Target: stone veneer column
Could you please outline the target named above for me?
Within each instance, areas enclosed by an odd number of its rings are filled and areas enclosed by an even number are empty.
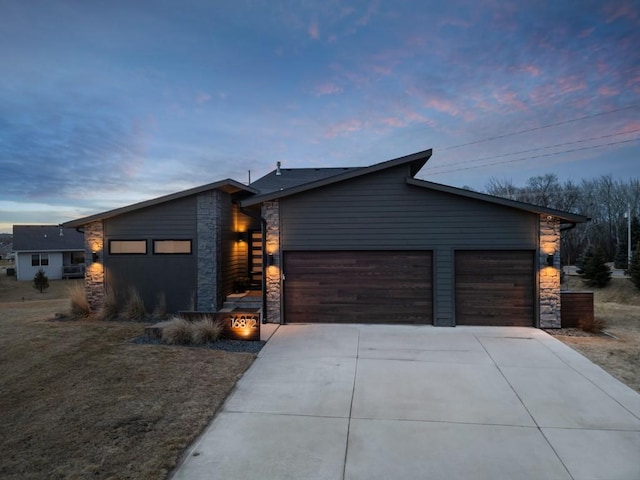
[[[557,218],[544,215],[540,215],[539,242],[539,266],[540,328],[560,328],[561,324],[560,307],[561,307],[560,286],[560,222]],[[547,261],[547,255],[553,252],[554,258],[553,267],[548,266]]]
[[[105,294],[104,279],[104,230],[102,221],[96,221],[85,225],[84,230],[85,262],[85,279],[84,283],[86,296],[90,307],[92,311],[98,310],[101,306],[103,302]],[[98,256],[98,261],[93,263],[93,255],[94,251]]]
[[[220,273],[218,270],[221,265],[220,261],[221,245],[221,191],[213,190],[199,194],[197,198],[197,297],[196,311],[218,311],[217,295]]]
[[[280,249],[280,235],[279,204],[277,200],[273,201],[265,202],[262,207],[262,216],[266,222],[265,242],[267,258],[269,254],[274,254],[274,265],[270,266],[266,265],[265,283],[266,295],[266,311],[265,321],[268,323],[281,323],[281,303],[282,279]]]

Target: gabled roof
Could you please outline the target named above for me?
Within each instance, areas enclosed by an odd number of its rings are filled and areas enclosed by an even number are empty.
[[[231,194],[241,192],[256,194],[258,190],[231,179],[227,179],[208,184],[145,201],[74,220],[62,224],[63,227],[77,228],[94,221],[103,220],[119,215],[154,206],[178,199],[217,189]]]
[[[442,192],[486,202],[544,215],[548,215],[559,218],[562,224],[572,223],[571,224],[587,222],[589,218],[584,216],[554,209],[539,206],[527,203],[494,196],[486,194],[449,186],[413,178],[407,178],[407,184],[419,187]]]
[[[281,185],[279,189],[270,189],[255,196],[250,197],[241,201],[240,206],[246,207],[281,198],[328,185],[406,164],[410,167],[409,173],[412,178],[426,163],[432,154],[432,149],[423,151],[391,160],[379,163],[366,167],[339,169],[341,168],[323,169],[318,169],[331,173],[335,171],[335,175],[327,175],[323,177],[303,183],[297,183],[293,181],[289,184],[285,183],[287,181],[280,179]],[[275,171],[267,175],[268,179],[267,184],[270,188],[277,184],[271,176],[275,177]],[[253,186],[262,181],[264,177],[254,183]],[[280,178],[287,176],[285,170]]]
[[[17,252],[20,251],[36,251],[40,252],[67,251],[79,251],[84,250],[84,235],[71,228],[64,228],[54,225],[13,225],[13,250]]]

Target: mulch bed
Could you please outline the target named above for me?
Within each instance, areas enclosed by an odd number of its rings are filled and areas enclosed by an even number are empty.
[[[195,348],[202,348],[214,350],[221,350],[231,352],[258,353],[266,343],[266,341],[247,341],[239,340],[221,339],[214,342],[210,342],[203,345],[184,345]],[[136,344],[151,345],[163,345],[159,339],[153,339],[146,336],[141,336],[133,339],[132,342]],[[173,346],[181,346],[179,345],[170,345]]]
[[[553,336],[558,336],[581,337],[608,337],[607,333],[600,333],[588,332],[583,330],[579,328],[561,328],[557,329],[542,329],[547,333]]]

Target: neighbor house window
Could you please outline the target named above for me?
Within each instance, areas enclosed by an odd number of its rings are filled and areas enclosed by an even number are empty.
[[[79,251],[77,252],[71,252],[71,264],[74,265],[81,264],[85,263],[84,254],[84,252]]]
[[[31,262],[32,266],[48,266],[49,264],[48,254],[32,254],[32,257]]]
[[[109,254],[114,255],[139,254],[147,254],[147,244],[146,240],[109,240]]]
[[[153,254],[192,254],[192,240],[153,240]]]

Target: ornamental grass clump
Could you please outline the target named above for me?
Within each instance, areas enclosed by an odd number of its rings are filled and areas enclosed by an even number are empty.
[[[164,292],[157,295],[157,303],[152,314],[152,320],[159,321],[167,319],[167,307],[166,296]]]
[[[69,289],[70,309],[70,317],[75,319],[88,318],[91,314],[91,310],[83,285],[79,284],[76,284]]]
[[[178,317],[173,317],[163,326],[162,331],[161,342],[170,345],[189,345],[192,341],[193,324],[184,318]]]
[[[606,323],[602,318],[593,317],[586,319],[586,318],[579,321],[579,326],[583,331],[596,334],[599,334],[603,332],[606,326]]]
[[[192,334],[191,336],[193,345],[202,345],[216,341],[219,338],[222,331],[222,325],[219,321],[214,321],[211,316],[206,316],[192,324]]]
[[[115,293],[112,288],[107,288],[105,294],[101,307],[97,314],[98,319],[107,321],[114,320],[118,317],[119,313],[119,308],[116,297]]]
[[[124,309],[126,318],[132,321],[140,321],[146,319],[146,311],[144,303],[139,293],[134,287],[129,290],[129,297]]]

